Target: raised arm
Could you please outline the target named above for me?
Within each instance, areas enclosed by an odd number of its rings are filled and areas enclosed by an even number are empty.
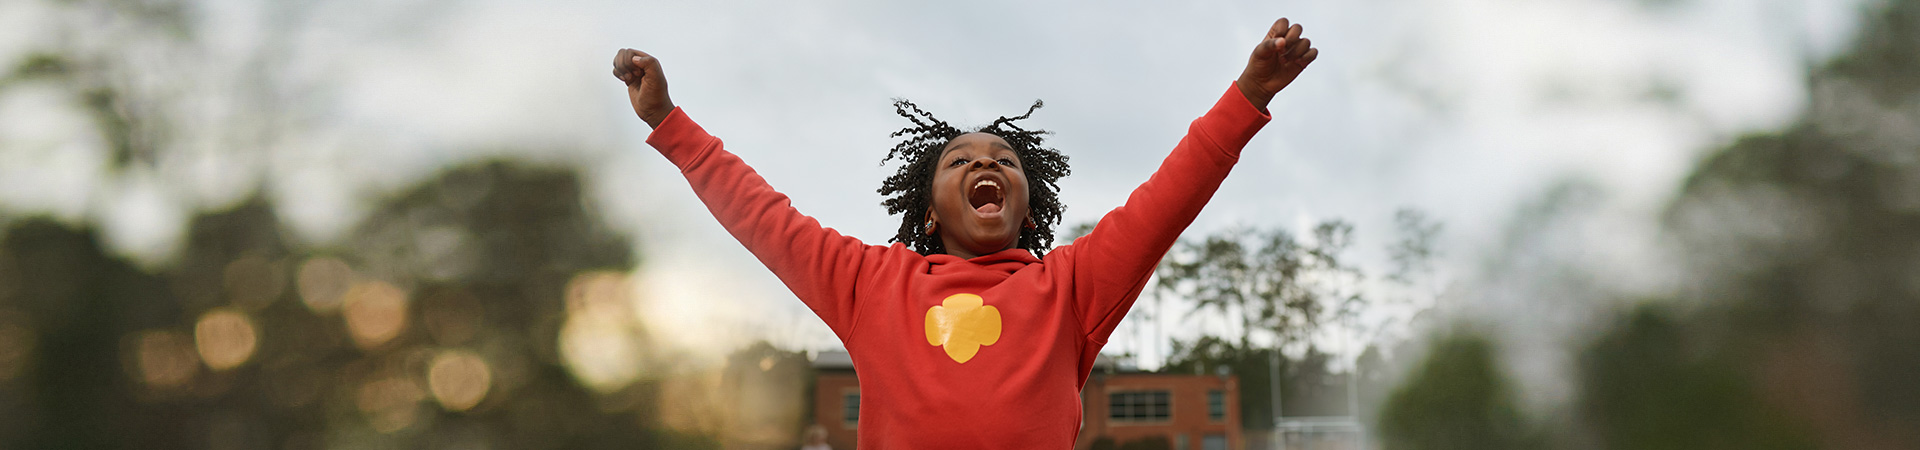
[[[864,264],[877,264],[888,247],[869,246],[826,227],[792,207],[789,198],[775,190],[746,163],[723,148],[721,140],[707,133],[669,100],[660,62],[646,53],[628,49],[616,56],[614,75],[626,83],[636,114],[655,129],[647,141],[679,168],[701,200],[728,231],[772,271],[843,339],[850,334],[855,316],[854,293],[857,276]]]
[[[1150,179],[1134,190],[1125,204],[1104,216],[1089,234],[1049,254],[1047,259],[1064,258],[1070,260],[1074,300],[1086,338],[1103,344],[1142,291],[1154,268],[1181,233],[1191,223],[1237,161],[1241,150],[1270,118],[1265,108],[1277,92],[1288,85],[1318,55],[1307,40],[1300,37],[1303,28],[1280,18],[1256,46],[1242,75],[1205,115],[1193,121],[1187,133]]]

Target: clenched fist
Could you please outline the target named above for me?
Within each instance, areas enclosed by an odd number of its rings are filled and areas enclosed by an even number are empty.
[[[1261,42],[1257,44],[1237,84],[1244,96],[1264,113],[1274,95],[1289,84],[1311,63],[1317,58],[1318,50],[1312,47],[1309,39],[1302,38],[1303,26],[1296,24],[1291,24],[1287,18],[1281,18],[1272,25]]]
[[[632,49],[623,49],[618,51],[613,62],[613,75],[626,84],[631,103],[637,115],[651,127],[657,128],[672,111],[674,107],[668,93],[667,83],[658,59],[646,53]]]

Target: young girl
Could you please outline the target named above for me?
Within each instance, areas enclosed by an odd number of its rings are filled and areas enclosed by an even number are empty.
[[[1242,74],[1204,117],[1197,119],[1156,173],[1083,237],[1047,252],[1060,215],[1055,180],[1067,174],[1066,157],[1041,145],[1040,133],[1013,125],[1033,112],[963,133],[903,100],[895,108],[916,125],[894,134],[908,137],[887,156],[907,161],[881,188],[889,211],[905,219],[891,246],[868,245],[823,226],[797,211],[748,166],[671,102],[659,60],[632,48],[617,52],[613,74],[626,83],[634,111],[655,130],[646,141],[677,166],[716,218],[834,331],[850,353],[863,390],[857,446],[872,449],[982,448],[1072,448],[1081,424],[1080,393],[1100,349],[1142,290],[1157,263],[1227,175],[1243,147],[1270,118],[1265,109],[1272,98],[1318,56],[1300,27],[1279,19],[1255,48]]]

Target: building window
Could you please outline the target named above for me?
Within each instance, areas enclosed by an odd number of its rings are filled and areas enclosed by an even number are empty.
[[[1109,394],[1109,420],[1119,422],[1147,422],[1154,421],[1161,422],[1170,420],[1170,392],[1165,390],[1149,391],[1114,392]]]
[[[843,415],[843,422],[850,428],[856,426],[859,418],[860,400],[860,395],[857,391],[844,394],[842,407]]]
[[[1226,417],[1226,400],[1224,391],[1218,390],[1209,390],[1207,394],[1208,415],[1210,420],[1215,421],[1223,421]]]
[[[1228,441],[1226,436],[1221,434],[1211,434],[1203,436],[1202,441],[1201,450],[1228,450]]]

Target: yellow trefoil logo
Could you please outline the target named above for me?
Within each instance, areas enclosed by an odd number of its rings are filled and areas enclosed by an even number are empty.
[[[981,346],[995,344],[1001,333],[1001,316],[996,307],[983,305],[983,300],[979,295],[962,293],[950,296],[943,300],[943,304],[931,307],[927,312],[925,320],[926,335],[930,345],[942,346],[946,354],[958,363],[965,363],[975,356]]]

